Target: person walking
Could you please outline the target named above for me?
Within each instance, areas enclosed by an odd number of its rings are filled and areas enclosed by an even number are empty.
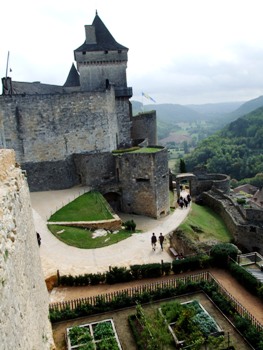
[[[157,237],[156,239],[155,233],[153,233],[151,239],[152,248],[155,252],[156,247]]]
[[[37,239],[39,247],[40,247],[41,243],[41,237],[39,233],[37,231],[36,233]]]
[[[163,247],[164,237],[161,232],[159,236],[159,241],[161,248],[162,252],[163,251]]]

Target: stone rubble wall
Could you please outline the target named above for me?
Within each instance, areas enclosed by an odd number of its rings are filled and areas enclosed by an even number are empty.
[[[15,163],[15,154],[13,150],[6,150],[0,149],[0,207],[0,298],[1,302],[0,315],[0,347],[2,350],[21,349],[40,350],[55,349],[54,345],[51,325],[49,321],[49,299],[41,266],[39,251],[39,247],[37,243],[36,234],[33,221],[29,192],[27,182],[21,170]]]
[[[204,203],[213,209],[217,213],[221,216],[227,227],[233,236],[235,241],[240,245],[244,247],[249,251],[257,251],[261,254],[263,254],[263,226],[257,222],[249,221],[245,220],[239,211],[228,197],[222,194],[222,195],[213,191],[214,192],[206,192],[202,194],[202,196]]]

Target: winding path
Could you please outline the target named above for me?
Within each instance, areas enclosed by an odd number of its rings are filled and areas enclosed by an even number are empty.
[[[116,244],[110,246],[97,249],[82,249],[66,245],[54,237],[47,228],[47,220],[52,213],[87,190],[87,188],[79,187],[75,187],[70,189],[58,191],[38,192],[33,192],[30,194],[33,211],[33,215],[36,231],[40,233],[42,239],[42,243],[40,249],[41,262],[45,278],[55,275],[58,269],[61,275],[66,274],[77,275],[87,273],[96,273],[108,271],[109,266],[123,266],[128,267],[135,264],[144,264],[164,261],[165,262],[170,262],[174,259],[165,251],[161,251],[159,247],[154,252],[151,248],[151,236],[154,231],[158,237],[160,232],[165,236],[171,232],[186,218],[190,208],[176,209],[172,214],[158,220],[136,215],[119,214],[120,218],[124,221],[131,219],[135,221],[138,229],[144,232],[140,234],[134,234],[130,237]]]

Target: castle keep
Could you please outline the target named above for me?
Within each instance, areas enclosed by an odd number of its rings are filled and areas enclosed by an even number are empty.
[[[137,117],[132,117],[132,107],[129,100],[132,96],[132,88],[127,86],[126,72],[128,57],[128,48],[116,42],[96,12],[92,25],[85,25],[85,42],[73,52],[75,61],[63,86],[43,84],[39,82],[29,83],[13,81],[9,78],[3,78],[3,93],[0,97],[0,147],[14,149],[17,161],[26,172],[30,191],[39,191],[61,189],[84,184],[101,191],[107,198],[114,198],[114,202],[120,210],[156,217],[169,214],[168,177],[168,159],[166,149],[155,148],[155,152],[144,152],[129,154],[125,150],[134,146],[157,146],[156,115],[154,111]],[[149,208],[144,209],[138,198],[145,199]],[[117,156],[111,152],[120,149],[125,151]],[[139,175],[134,174],[134,168]]]

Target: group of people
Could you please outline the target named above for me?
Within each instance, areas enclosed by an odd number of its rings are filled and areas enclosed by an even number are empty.
[[[191,201],[191,197],[190,194],[186,194],[188,195],[185,197],[180,196],[177,201],[177,203],[181,209],[185,207],[187,208]]]
[[[157,238],[154,232],[151,237],[151,241],[152,249],[155,251],[156,250]],[[158,240],[160,244],[161,249],[163,252],[163,247],[164,237],[161,232],[158,238]]]

